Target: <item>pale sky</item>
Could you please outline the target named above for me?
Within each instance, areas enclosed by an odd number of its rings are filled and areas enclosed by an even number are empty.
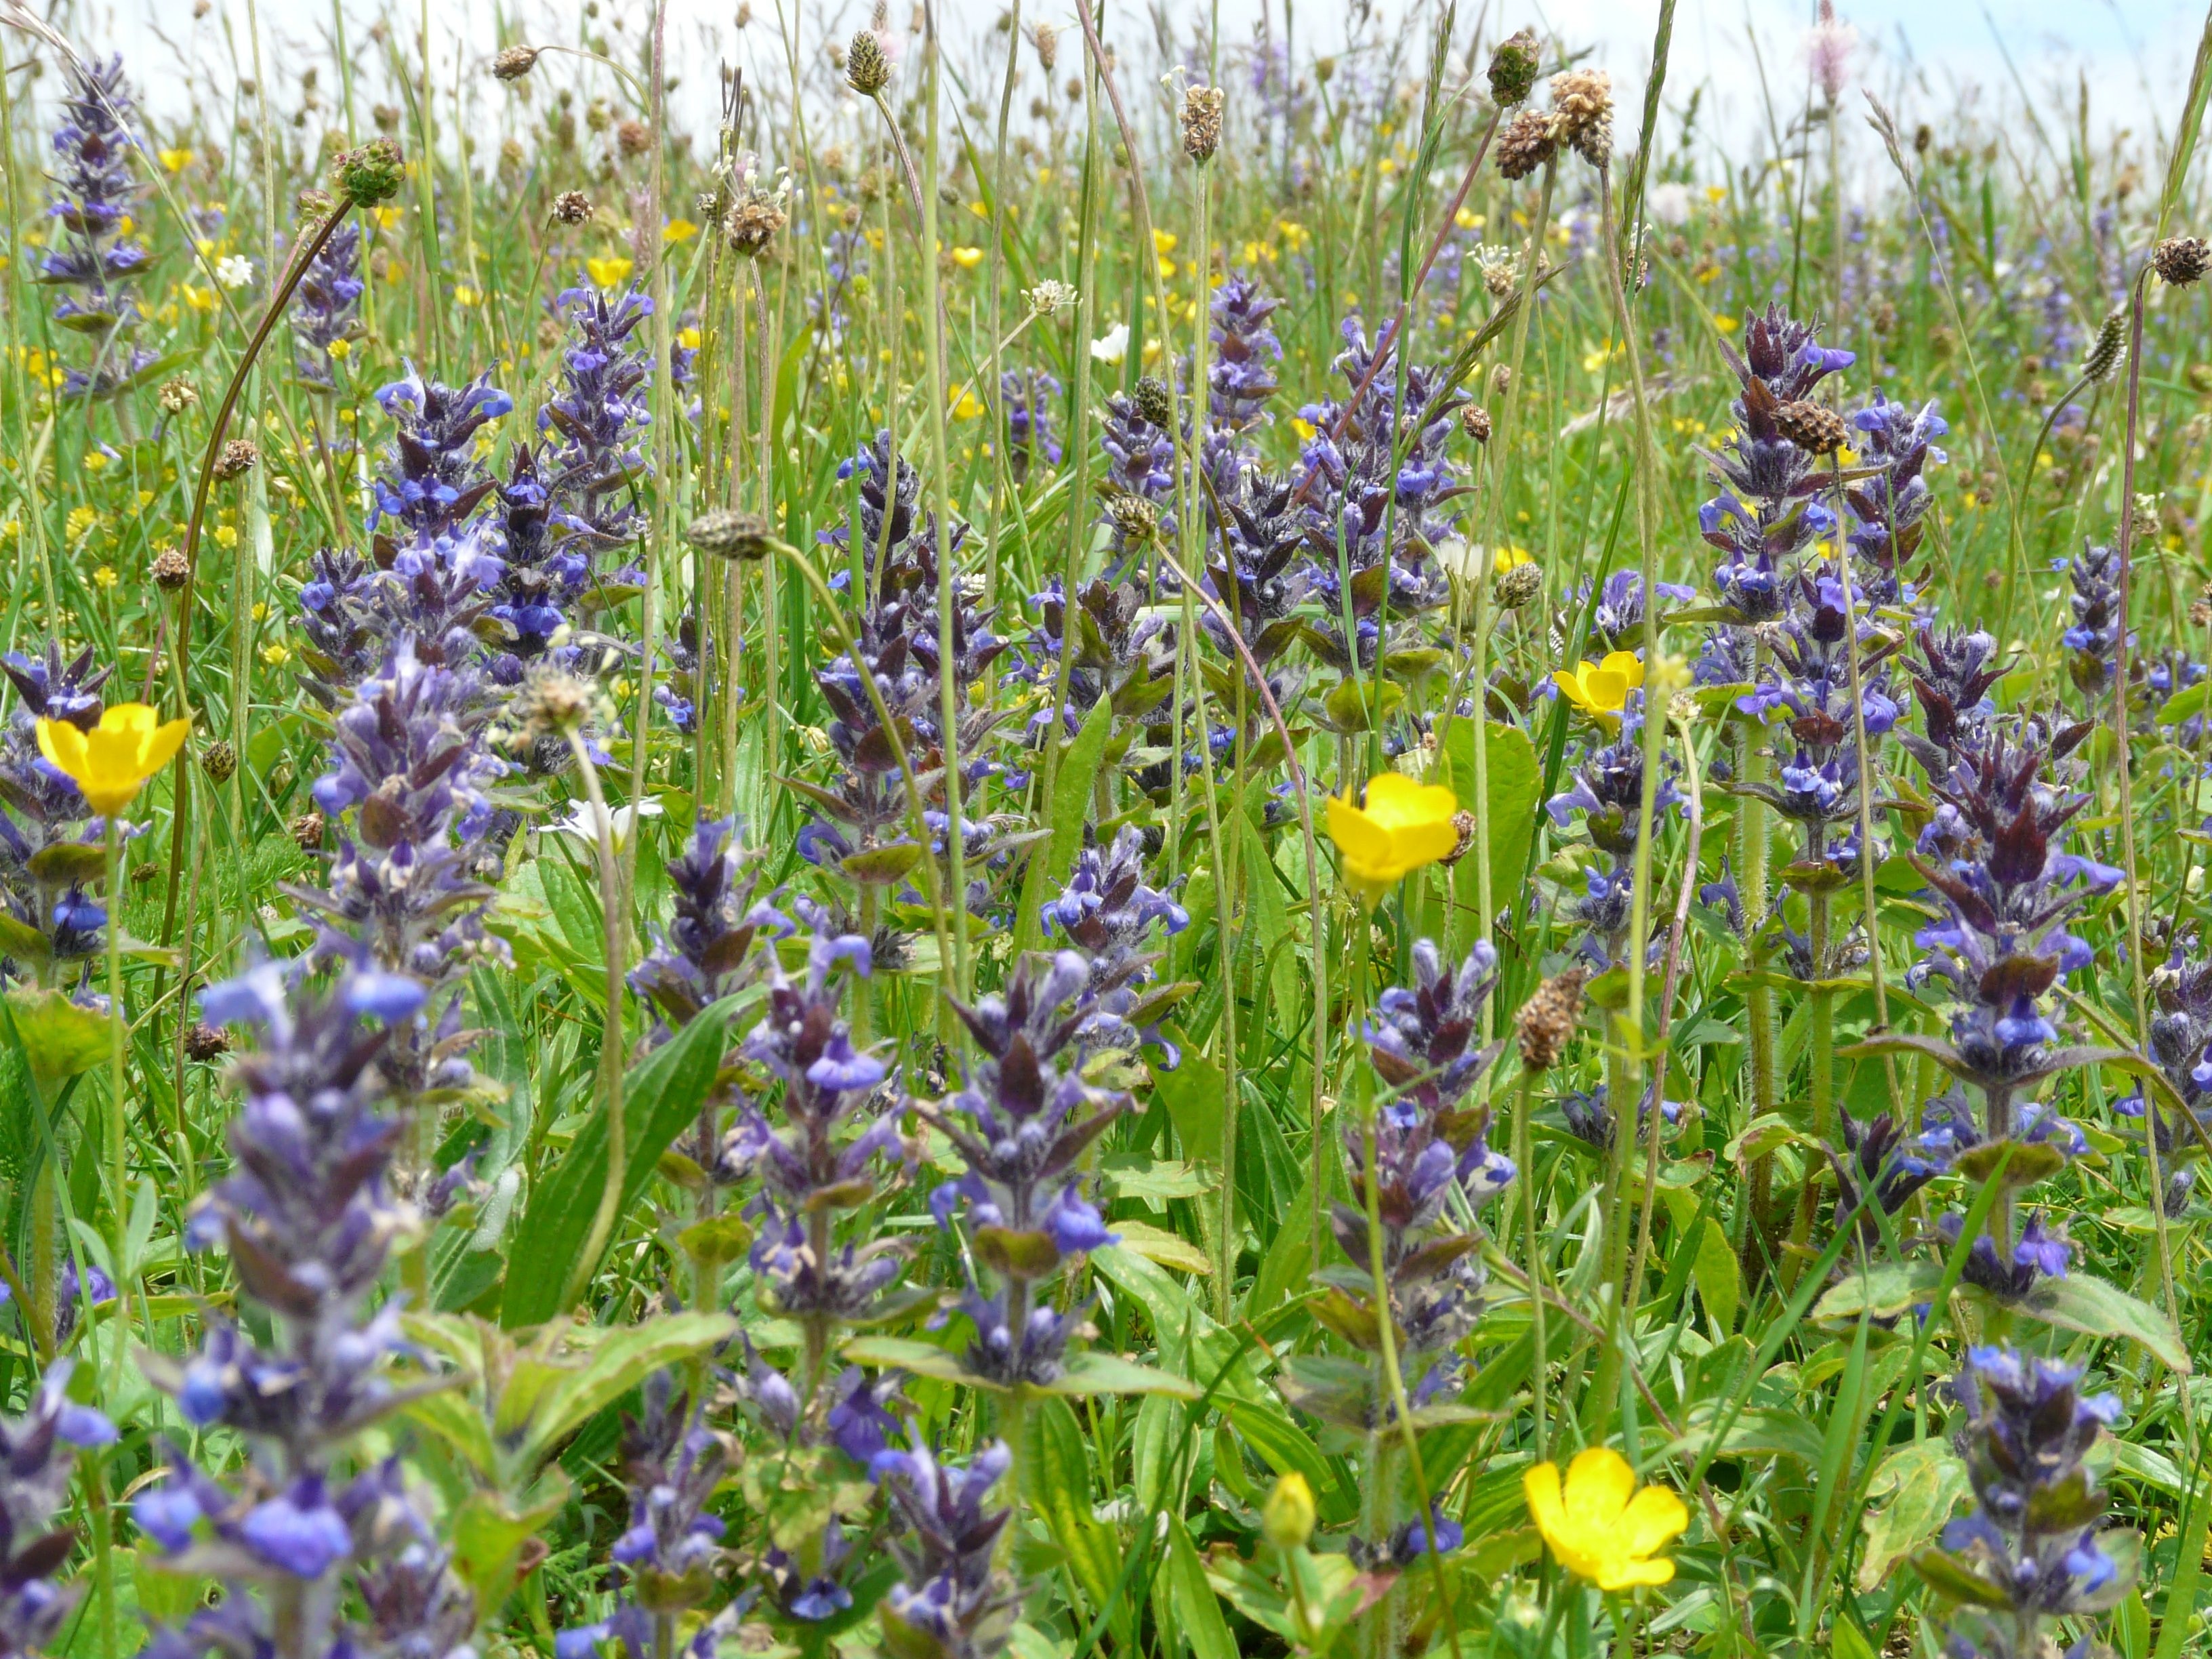
[[[2020,103],[2014,69],[2048,124],[2071,126],[2080,81],[2087,82],[2094,135],[2177,119],[2203,14],[2159,0],[1847,0],[1838,10],[1861,33],[1860,76],[1909,123],[1966,99],[1988,119]],[[1768,86],[1782,121],[1803,101],[1803,36],[1814,9],[1810,0],[1679,0],[1667,104],[1678,109],[1694,86],[1708,88],[1701,128],[1710,139],[1737,150],[1764,128],[1766,117],[1749,37],[1758,36]],[[88,48],[124,50],[154,112],[174,116],[191,95],[167,40],[184,43],[205,71],[226,64],[225,17],[244,57],[249,0],[211,0],[211,15],[195,22],[192,0],[54,0],[65,32]],[[732,27],[740,0],[670,0],[670,60],[689,76],[672,105],[678,119],[704,131],[714,117],[712,65],[721,58],[747,64],[770,82],[782,79],[775,0],[752,0],[753,21],[742,32]],[[1657,0],[1488,0],[1509,24],[1534,21],[1572,42],[1587,43],[1617,78],[1625,110],[1638,108],[1649,64]],[[572,39],[584,0],[439,0],[427,9],[455,72],[480,64],[497,42],[496,15],[535,20],[538,39]],[[259,0],[265,58],[283,89],[287,66],[327,58],[331,0]],[[863,23],[872,0],[795,0],[808,52]],[[957,62],[1003,9],[1000,0],[941,0]],[[1295,19],[1301,46],[1340,41],[1350,10],[1343,0],[1305,0]],[[1218,0],[1224,40],[1248,37],[1264,17],[1279,29],[1284,0]],[[1149,31],[1150,0],[1109,0],[1109,33]],[[600,0],[602,26],[619,18],[633,40],[650,17],[647,0]],[[1027,0],[1023,15],[1073,26],[1069,0]],[[1386,34],[1424,0],[1374,0]],[[1170,15],[1188,28],[1205,15],[1208,0],[1164,0]],[[365,0],[342,0],[356,35],[386,9]],[[892,23],[903,23],[913,0],[893,0]],[[1462,19],[1476,17],[1486,0],[1460,0]],[[465,77],[471,91],[494,92],[477,73]],[[398,0],[401,15],[416,17],[416,0]]]

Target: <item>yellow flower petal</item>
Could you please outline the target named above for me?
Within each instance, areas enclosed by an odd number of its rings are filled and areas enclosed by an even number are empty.
[[[1621,1454],[1608,1447],[1591,1447],[1577,1455],[1569,1466],[1564,1483],[1564,1499],[1570,1519],[1595,1526],[1609,1526],[1618,1522],[1636,1486],[1633,1471]]]
[[[1607,654],[1600,665],[1602,670],[1620,674],[1629,690],[1639,689],[1644,684],[1644,666],[1641,659],[1632,652],[1616,651]]]
[[[1677,1494],[1666,1487],[1653,1486],[1637,1492],[1621,1513],[1620,1531],[1624,1549],[1632,1556],[1649,1556],[1686,1531],[1690,1519],[1686,1505]]]
[[[1390,847],[1389,834],[1370,817],[1349,800],[1332,795],[1327,802],[1326,826],[1328,835],[1344,857],[1347,866],[1379,867],[1388,861]]]
[[[1402,773],[1392,771],[1378,775],[1368,786],[1364,809],[1367,814],[1392,831],[1428,824],[1448,823],[1458,807],[1455,795],[1449,787],[1425,785]]]
[[[1660,1558],[1653,1559],[1611,1561],[1592,1578],[1601,1590],[1616,1591],[1640,1585],[1660,1585],[1670,1582],[1675,1575],[1675,1565],[1671,1559]]]

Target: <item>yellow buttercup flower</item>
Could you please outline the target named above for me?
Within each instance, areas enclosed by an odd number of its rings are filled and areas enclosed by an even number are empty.
[[[1370,902],[1407,874],[1451,854],[1458,846],[1458,831],[1453,821],[1459,805],[1451,788],[1422,784],[1401,773],[1386,771],[1369,781],[1364,807],[1347,797],[1331,797],[1328,803],[1327,830],[1340,854],[1347,880]]]
[[[1634,1473],[1624,1457],[1608,1447],[1593,1447],[1578,1453],[1568,1466],[1564,1482],[1556,1462],[1541,1462],[1524,1472],[1524,1491],[1531,1516],[1556,1559],[1571,1572],[1611,1593],[1638,1585],[1663,1585],[1674,1577],[1674,1563],[1656,1553],[1686,1529],[1689,1517],[1681,1498],[1671,1490],[1656,1486],[1637,1489]]]
[[[664,227],[663,236],[664,242],[672,245],[680,245],[687,242],[698,234],[697,223],[680,216],[671,219]]]
[[[147,780],[167,763],[179,750],[191,726],[185,718],[161,724],[156,710],[143,702],[107,706],[98,726],[88,732],[69,722],[41,718],[35,731],[39,747],[46,759],[76,782],[93,811],[110,817],[130,805]]]
[[[627,257],[615,255],[588,258],[585,262],[587,273],[596,286],[610,290],[627,278],[634,269],[634,261]]]
[[[954,263],[963,270],[973,270],[983,261],[984,252],[980,247],[970,246],[954,246],[951,251],[951,257]]]
[[[172,173],[179,173],[190,165],[193,158],[193,152],[189,148],[162,149],[157,154],[158,159],[166,170]]]
[[[1584,659],[1573,672],[1555,671],[1552,678],[1561,693],[1595,720],[1608,724],[1618,720],[1626,703],[1628,693],[1643,686],[1644,665],[1632,652],[1613,652],[1597,665]]]
[[[1492,563],[1494,574],[1502,575],[1516,568],[1534,562],[1532,556],[1524,549],[1516,545],[1502,545],[1494,549]]]

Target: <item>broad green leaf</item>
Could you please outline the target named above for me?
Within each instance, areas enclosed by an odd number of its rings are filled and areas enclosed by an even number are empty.
[[[448,1530],[456,1571],[476,1593],[479,1607],[495,1612],[513,1587],[515,1568],[522,1546],[547,1526],[558,1514],[568,1500],[569,1486],[557,1468],[542,1486],[537,1500],[520,1508],[512,1507],[490,1490],[479,1490],[465,1499],[453,1515]]]
[[[900,1369],[943,1381],[981,1387],[988,1386],[969,1371],[958,1355],[938,1345],[917,1340],[879,1337],[861,1337],[847,1342],[841,1352],[847,1359],[885,1369]]]
[[[1169,1520],[1167,1559],[1163,1568],[1178,1632],[1195,1659],[1238,1659],[1238,1650],[1181,1516],[1171,1516]]]
[[[1207,1055],[1187,1047],[1180,1064],[1171,1071],[1155,1065],[1152,1068],[1155,1096],[1165,1104],[1188,1160],[1218,1172],[1221,1163],[1222,1130],[1227,1096],[1225,1074]]]
[[[1180,1235],[1148,1223],[1121,1217],[1112,1221],[1111,1229],[1119,1235],[1121,1247],[1158,1265],[1179,1272],[1209,1274],[1213,1265],[1202,1249]]]
[[[1029,1455],[1024,1460],[1024,1497],[1043,1518],[1066,1558],[1072,1577],[1089,1601],[1092,1615],[1107,1605],[1121,1572],[1121,1550],[1115,1534],[1095,1517],[1084,1433],[1071,1407],[1063,1401],[1048,1398],[1038,1401],[1028,1415]],[[1117,1608],[1116,1626],[1127,1620],[1127,1613]]]
[[[580,1366],[567,1370],[536,1395],[520,1413],[511,1409],[504,1395],[494,1431],[501,1435],[520,1435],[522,1460],[526,1468],[553,1455],[573,1431],[659,1370],[703,1354],[735,1336],[738,1322],[728,1314],[685,1311],[607,1331]]]
[[[500,1317],[510,1330],[541,1323],[562,1313],[561,1300],[582,1253],[607,1180],[608,1139],[603,1102],[557,1164],[539,1178],[514,1239]],[[630,1069],[624,1085],[627,1154],[622,1192],[624,1208],[636,1201],[653,1176],[661,1153],[692,1121],[721,1064],[726,1029],[734,1016],[757,992],[707,1008],[679,1033]]]
[[[1068,877],[1091,813],[1091,792],[1112,730],[1113,713],[1109,701],[1099,700],[1060,757],[1047,825],[1050,839],[1033,853],[1022,886],[1019,911],[1015,920],[1014,946],[1016,957],[1038,945],[1041,931],[1040,912],[1047,895]]]
[[[1069,1355],[1060,1376],[1045,1388],[1049,1394],[1070,1397],[1135,1395],[1163,1395],[1188,1400],[1199,1398],[1201,1388],[1187,1379],[1107,1353],[1090,1351]]]
[[[1698,1242],[1692,1273],[1707,1311],[1724,1334],[1734,1327],[1741,1292],[1741,1268],[1737,1256],[1719,1222],[1707,1216]]]
[[[1523,870],[1535,825],[1540,787],[1539,764],[1530,738],[1522,730],[1493,721],[1486,723],[1484,738],[1488,822],[1481,830],[1493,909],[1518,902]],[[1470,720],[1452,721],[1446,738],[1445,777],[1463,810],[1474,813],[1478,801],[1474,722]],[[1475,860],[1463,859],[1450,872],[1455,917],[1454,948],[1463,951],[1470,940],[1480,895],[1480,873]]]
[[[51,1098],[54,1085],[105,1063],[111,1057],[112,1026],[108,1018],[77,1005],[59,991],[16,987],[5,994],[22,1048],[42,1092]]]
[[[2164,1313],[2104,1280],[2088,1274],[2073,1273],[2061,1279],[2045,1279],[2017,1306],[2024,1312],[2047,1323],[2094,1336],[2126,1339],[2135,1341],[2177,1373],[2187,1376],[2194,1369],[2186,1346]]]
[[[1821,1321],[1856,1321],[1863,1312],[1876,1318],[1893,1317],[1932,1300],[1942,1284],[1943,1270],[1942,1262],[1917,1261],[1902,1264],[1885,1263],[1847,1276],[1823,1294],[1813,1310],[1813,1318]]]

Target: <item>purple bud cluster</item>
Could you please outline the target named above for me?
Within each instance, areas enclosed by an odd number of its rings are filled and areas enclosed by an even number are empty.
[[[106,1446],[118,1438],[116,1428],[102,1413],[70,1402],[66,1391],[74,1362],[66,1358],[55,1359],[33,1391],[22,1416],[0,1421],[0,1659],[23,1659],[51,1650],[82,1596],[83,1586],[54,1582],[75,1550],[76,1534],[55,1521],[69,1501],[76,1449]]]
[[[435,1658],[460,1652],[475,1624],[471,1605],[409,1496],[396,1464],[358,1462],[359,1437],[409,1397],[388,1364],[405,1351],[397,1302],[372,1305],[396,1243],[416,1226],[412,1208],[392,1191],[391,1164],[402,1122],[388,1110],[385,1063],[392,1036],[420,1011],[423,988],[404,975],[343,969],[327,988],[267,963],[201,994],[209,1021],[251,1026],[258,1042],[234,1069],[244,1100],[230,1130],[235,1170],[210,1193],[187,1228],[188,1243],[228,1248],[252,1322],[212,1318],[199,1351],[179,1363],[148,1361],[149,1370],[195,1431],[223,1425],[246,1442],[251,1465],[233,1488],[205,1472],[179,1446],[167,1478],[137,1499],[137,1525],[171,1569],[225,1579],[226,1601],[158,1633],[149,1651],[161,1659],[191,1659],[213,1652],[264,1650],[277,1603],[307,1628],[286,1633],[306,1653],[356,1639],[380,1652],[397,1646]],[[358,1584],[371,1625],[349,1631],[343,1613],[348,1582]],[[254,1585],[283,1586],[265,1603],[247,1591]]]
[[[1090,1001],[1095,971],[1083,953],[1064,950],[1051,957],[1026,959],[1010,976],[1003,994],[957,1006],[975,1042],[975,1054],[963,1088],[922,1115],[951,1140],[967,1170],[937,1189],[929,1203],[941,1227],[963,1214],[972,1231],[973,1256],[991,1268],[999,1283],[988,1294],[972,1281],[963,1307],[975,1328],[966,1360],[970,1370],[997,1385],[1049,1384],[1059,1377],[1079,1311],[1055,1309],[1043,1294],[1067,1257],[1115,1242],[1086,1196],[1079,1164],[1084,1152],[1130,1103],[1127,1096],[1085,1079],[1080,1034],[1097,1011]]]
[[[1446,538],[1454,521],[1449,507],[1461,469],[1449,454],[1456,411],[1469,400],[1443,368],[1393,360],[1375,374],[1354,404],[1328,398],[1302,407],[1299,416],[1316,430],[1303,447],[1293,480],[1316,520],[1314,583],[1333,615],[1340,603],[1339,548],[1352,577],[1355,615],[1382,607],[1401,617],[1438,607],[1449,597],[1446,578],[1427,550]],[[1372,345],[1356,314],[1340,325],[1346,346],[1332,366],[1356,389],[1392,335],[1387,324]],[[1360,579],[1364,576],[1375,585],[1370,595]]]
[[[1144,989],[1152,981],[1159,953],[1152,948],[1156,923],[1170,937],[1188,927],[1189,914],[1166,894],[1146,884],[1142,831],[1126,825],[1106,849],[1085,848],[1079,853],[1067,887],[1042,908],[1042,921],[1090,957],[1090,978],[1078,1001],[1084,1014],[1076,1041],[1092,1052],[1148,1046],[1158,1050],[1164,1068],[1171,1069],[1180,1062],[1180,1049],[1160,1031],[1152,1017],[1157,1008]]]
[[[1602,969],[1622,960],[1632,922],[1636,854],[1642,831],[1641,807],[1644,769],[1641,708],[1632,704],[1623,714],[1620,731],[1612,742],[1590,745],[1569,774],[1569,787],[1547,800],[1546,810],[1556,827],[1565,830],[1579,812],[1594,848],[1606,855],[1607,865],[1585,870],[1586,890],[1571,902],[1571,914],[1586,930],[1577,949],[1595,968]],[[1670,768],[1659,780],[1653,799],[1654,830],[1662,822],[1660,815],[1682,802]]]
[[[1450,1352],[1480,1317],[1486,1278],[1479,1256],[1480,1235],[1459,1228],[1455,1203],[1474,1211],[1505,1189],[1517,1173],[1511,1161],[1489,1146],[1490,1110],[1467,1098],[1502,1048],[1480,1042],[1481,1011],[1497,980],[1497,952],[1480,941],[1462,963],[1448,963],[1431,940],[1421,939],[1413,948],[1413,983],[1384,991],[1364,1035],[1376,1075],[1390,1091],[1375,1113],[1370,1154],[1368,1127],[1347,1124],[1343,1135],[1352,1200],[1332,1206],[1332,1231],[1350,1265],[1323,1270],[1324,1281],[1358,1313],[1354,1321],[1335,1320],[1358,1345],[1373,1348],[1381,1319],[1389,1317],[1413,1406],[1424,1405],[1456,1381],[1461,1365]],[[1376,1308],[1369,1211],[1379,1219],[1383,1273],[1389,1285],[1388,1309]]]
[[[295,368],[302,385],[325,392],[336,390],[331,347],[340,340],[350,340],[359,330],[358,307],[366,287],[361,270],[362,237],[359,223],[349,218],[341,222],[311,262],[295,289],[289,319],[295,342]]]
[[[1061,395],[1062,386],[1055,377],[1042,370],[1002,372],[1000,387],[1007,437],[1007,459],[1012,477],[1018,484],[1023,483],[1040,459],[1046,467],[1057,467],[1062,458],[1063,449],[1052,433],[1049,404]]]
[[[2093,719],[2109,696],[2116,675],[2124,619],[2121,608],[2120,556],[2115,548],[2085,544],[2082,552],[2058,566],[2066,571],[2072,591],[2069,601],[2073,623],[2063,634],[2069,673]]]
[[[2107,1502],[2090,1456],[2120,1411],[2117,1396],[2080,1392],[2081,1367],[2022,1354],[2008,1345],[1973,1347],[1950,1389],[1964,1411],[1954,1443],[1967,1468],[1976,1507],[1944,1525],[1938,1547],[1917,1558],[1931,1584],[1958,1606],[1950,1617],[1947,1650],[1964,1659],[2029,1659],[2050,1648],[2050,1621],[2102,1612],[2123,1599],[2134,1578],[2098,1531]]]
[[[616,300],[586,284],[562,291],[554,303],[556,313],[567,319],[574,337],[562,354],[562,386],[538,412],[538,429],[551,447],[547,463],[556,524],[585,556],[627,544],[641,533],[645,521],[634,488],[650,471],[640,442],[651,419],[646,394],[652,371],[650,354],[633,337],[653,312],[653,301],[633,285]],[[635,580],[635,573],[622,572],[617,579]]]
[[[70,398],[108,398],[141,381],[158,360],[128,337],[143,317],[131,281],[148,264],[149,249],[130,234],[130,221],[140,193],[130,158],[137,143],[131,131],[138,112],[119,54],[102,63],[70,57],[64,64],[64,120],[54,134],[56,198],[47,210],[58,231],[34,268],[37,282],[68,289],[53,310],[53,320],[63,327],[95,337],[94,356],[88,367],[66,368],[61,395]]]
[[[1911,605],[1917,599],[1907,569],[1925,533],[1923,520],[1934,501],[1924,473],[1929,464],[1945,465],[1948,457],[1934,441],[1949,430],[1932,400],[1915,409],[1876,392],[1871,402],[1850,417],[1851,425],[1860,435],[1860,451],[1844,494],[1851,520],[1848,534],[1856,578],[1872,603],[1879,606]]]
[[[799,1322],[823,1346],[835,1328],[880,1317],[879,1300],[901,1275],[908,1251],[902,1241],[840,1238],[839,1218],[867,1206],[877,1194],[879,1161],[902,1155],[896,1118],[903,1102],[880,1057],[854,1046],[842,1010],[847,988],[872,968],[868,941],[855,935],[817,934],[811,942],[803,978],[772,966],[768,1012],[744,1041],[743,1055],[780,1085],[781,1129],[771,1124],[757,1100],[741,1097],[736,1123],[724,1139],[720,1168],[729,1177],[753,1174],[762,1183],[750,1211],[758,1226],[750,1256],[763,1307]]]
[[[1735,626],[1752,625],[1779,617],[1785,603],[1784,580],[1792,558],[1835,534],[1835,516],[1818,498],[1828,480],[1814,459],[1784,434],[1775,417],[1783,405],[1805,399],[1826,376],[1852,365],[1854,353],[1819,344],[1816,325],[1789,318],[1778,305],[1749,318],[1742,356],[1722,341],[1722,349],[1741,387],[1730,410],[1738,428],[1719,450],[1705,454],[1721,493],[1700,507],[1700,530],[1705,540],[1723,556],[1714,574],[1716,591]]]
[[[891,1547],[902,1574],[878,1609],[890,1650],[918,1659],[989,1659],[1006,1650],[1019,1592],[994,1565],[999,1539],[1012,1519],[1012,1510],[988,1504],[989,1492],[1012,1466],[1012,1454],[1002,1441],[981,1447],[963,1468],[945,1462],[916,1433],[911,1450],[886,1452],[878,1461],[878,1475],[905,1535]]]
[[[1777,716],[1793,742],[1773,783],[1740,786],[1802,829],[1806,863],[1856,871],[1863,851],[1859,844],[1860,793],[1872,765],[1859,746],[1861,730],[1869,744],[1889,732],[1901,712],[1883,664],[1896,645],[1866,620],[1864,592],[1846,592],[1843,579],[1825,566],[1800,574],[1784,586],[1788,606],[1781,620],[1767,630],[1772,660],[1735,707],[1763,725]],[[1856,715],[1851,697],[1854,622],[1861,700]]]

